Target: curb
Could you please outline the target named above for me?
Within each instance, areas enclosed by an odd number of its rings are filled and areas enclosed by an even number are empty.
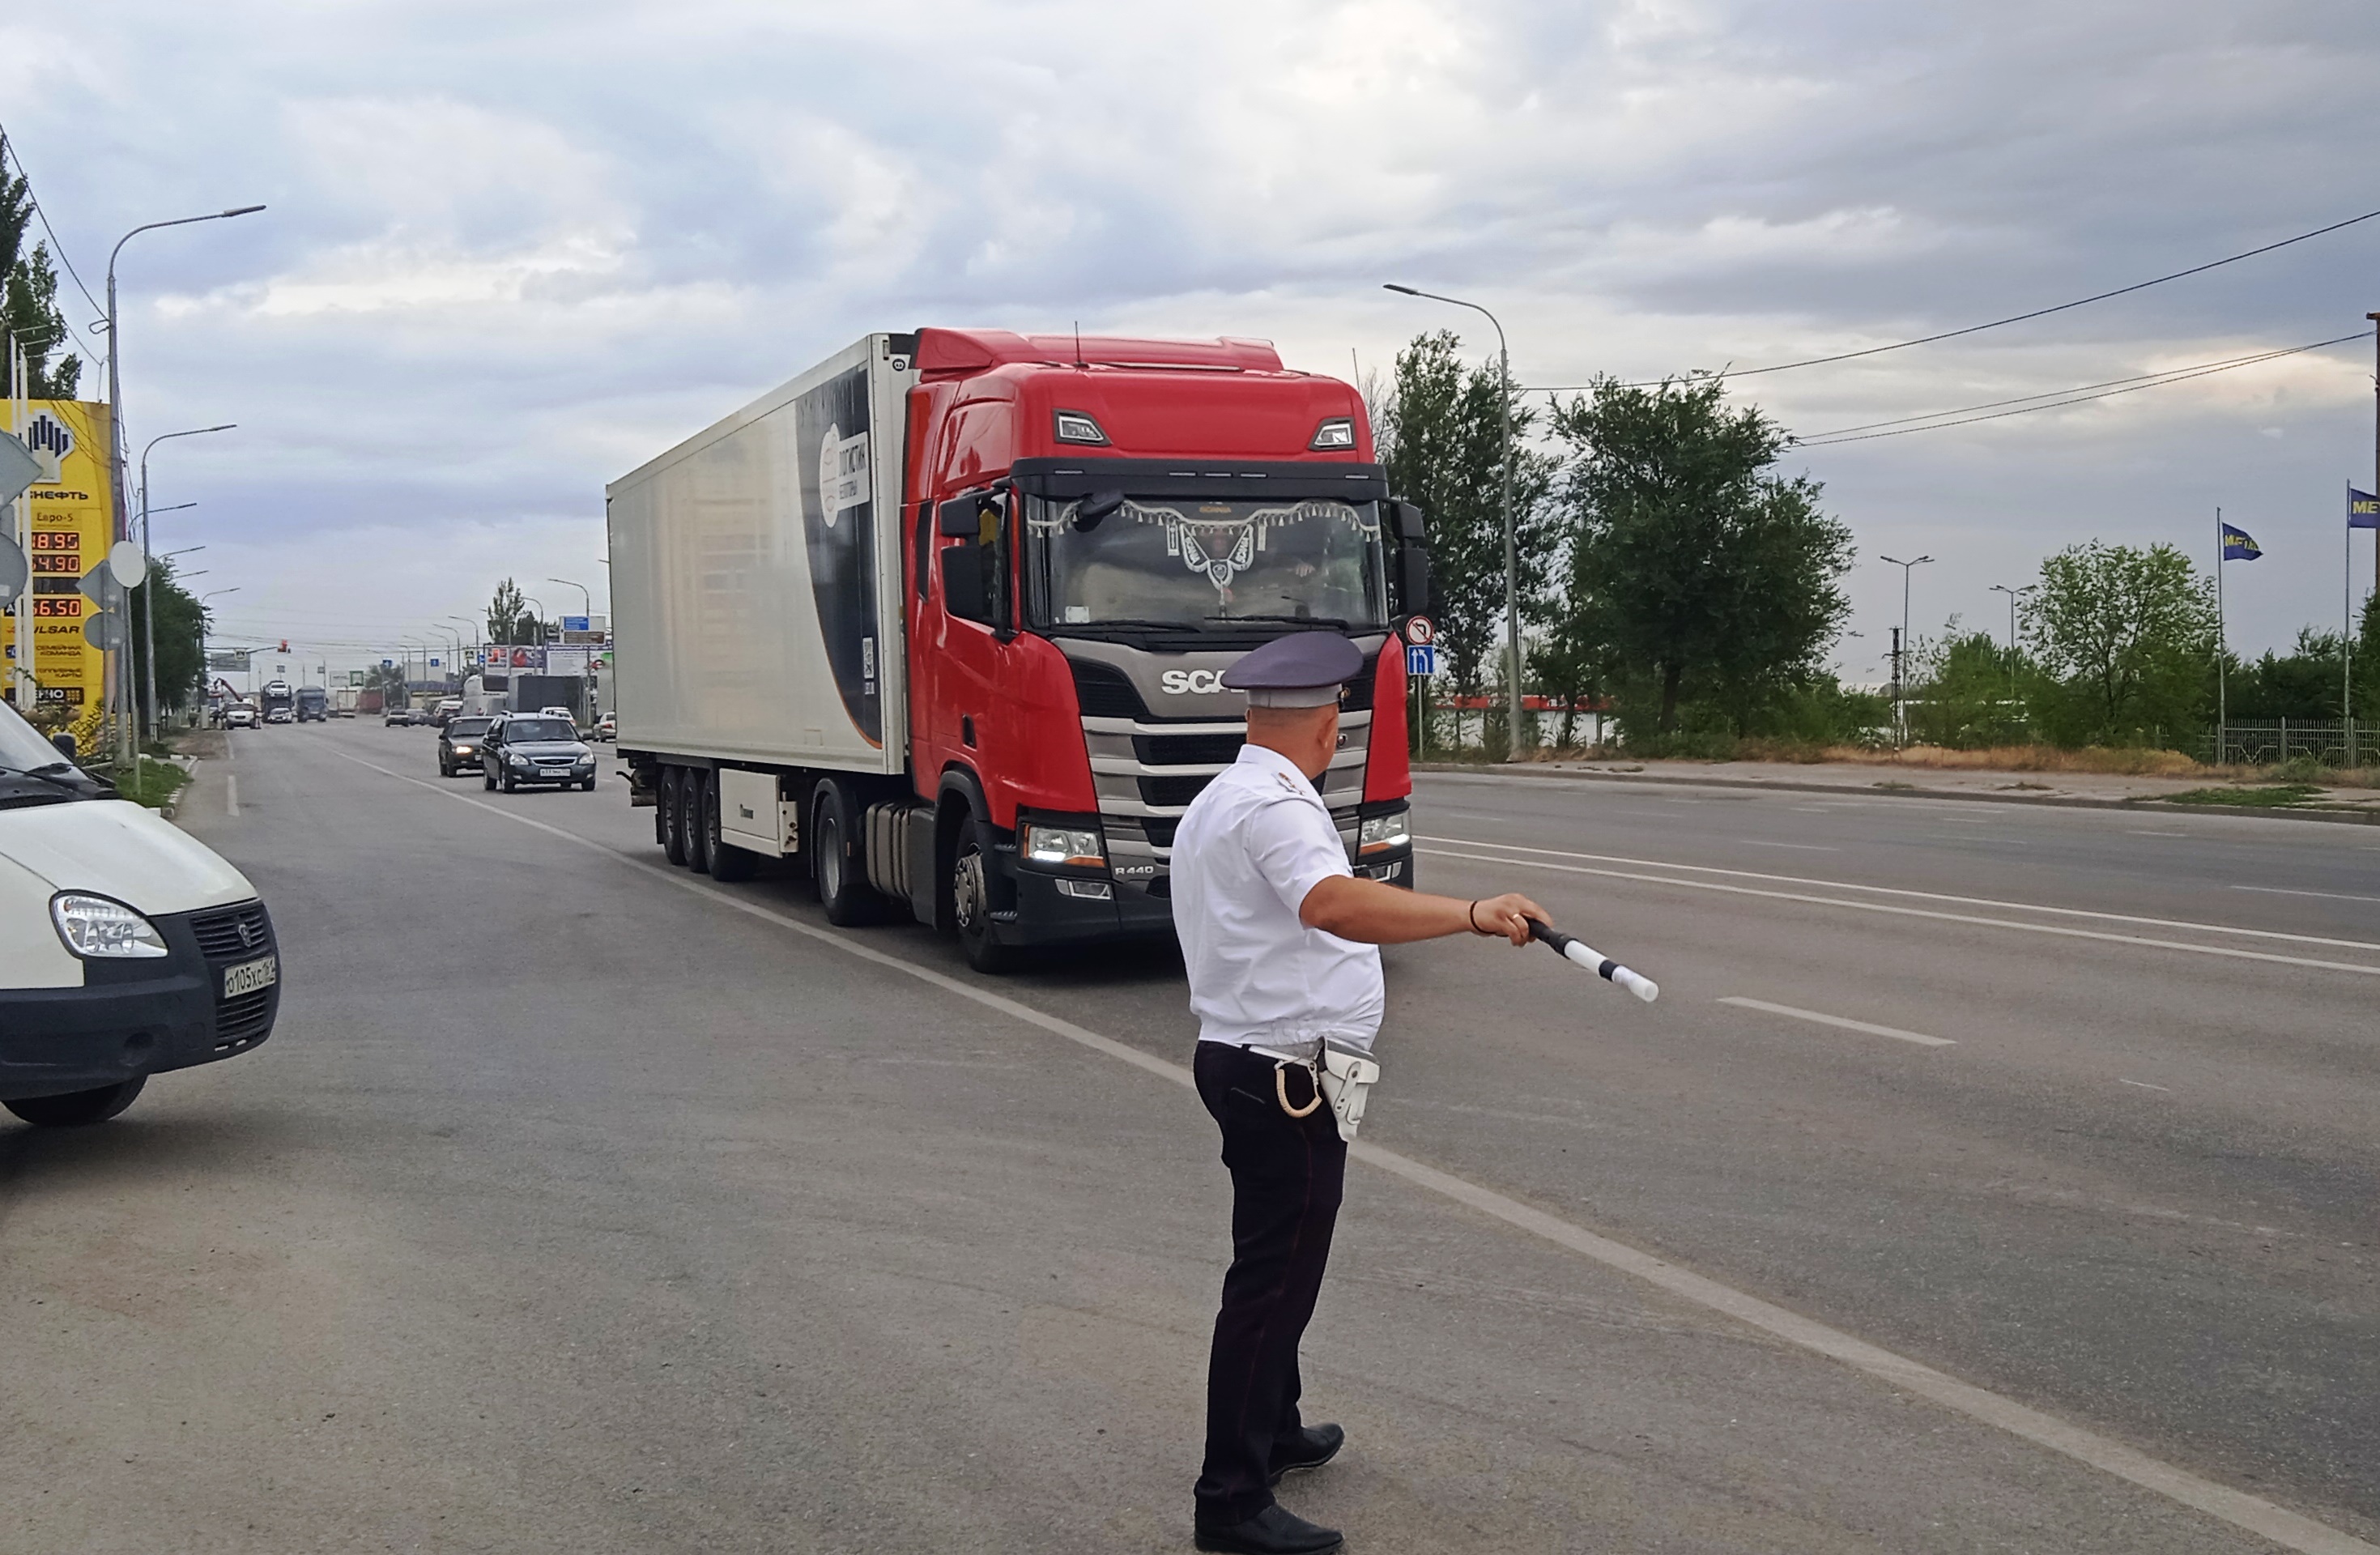
[[[1412,762],[1412,771],[1548,781],[1604,782],[1621,784],[1724,787],[1867,797],[1911,798],[2155,813],[2199,814],[2380,826],[2380,811],[2173,803],[2151,797],[2111,799],[2070,796],[1983,793],[1957,790],[1931,790],[1914,785],[1896,788],[1732,777],[1622,773],[1512,765],[1488,768],[1461,762]]]

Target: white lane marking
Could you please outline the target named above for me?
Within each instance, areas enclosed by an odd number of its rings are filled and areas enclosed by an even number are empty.
[[[2264,1500],[2198,1476],[2120,1442],[2010,1400],[1582,1227],[1410,1157],[1359,1140],[1349,1147],[1352,1157],[1574,1253],[1909,1392],[2271,1540],[2301,1555],[2380,1555],[2378,1547]],[[577,845],[700,897],[995,1010],[1185,1088],[1196,1088],[1189,1070],[1039,1010],[730,893],[697,876],[638,859],[601,843],[462,793],[334,750],[341,759]]]
[[[2139,836],[2159,838],[2187,838],[2192,834],[2184,832],[2156,831],[2135,829],[2128,829],[2128,834]]]
[[[2310,897],[2363,903],[2380,903],[2380,896],[2362,895],[2317,891],[2241,885],[2232,885],[2232,890],[2259,893]]]
[[[1503,866],[1527,868],[1850,909],[1857,911],[1998,928],[2052,936],[2173,951],[2205,956],[2252,961],[2380,977],[2380,966],[2350,964],[2224,946],[2212,946],[2104,931],[1794,893],[1769,891],[1716,881],[1682,880],[1674,877],[1427,847],[1416,847],[1416,853]]]
[[[1735,839],[1740,844],[1791,850],[1835,853],[1842,851],[1839,846],[1806,844],[1743,838]]]
[[[237,782],[236,774],[226,774],[226,814],[230,817],[237,817],[240,813],[237,793]]]
[[[2204,932],[2212,932],[2337,948],[2380,951],[2380,942],[2322,937],[2247,928],[1959,895],[1817,878],[1786,876],[1741,869],[1533,847],[1477,839],[1421,836],[1421,842],[1495,848],[1505,852],[1715,875],[1775,883],[1839,889],[1919,900]]]
[[[1746,997],[1727,996],[1717,999],[1716,1002],[1781,1015],[1825,1026],[1894,1039],[1927,1047],[1945,1047],[1957,1044],[1954,1040]]]
[[[2119,1083],[2161,1092],[2169,1092],[2171,1087],[2119,1077]]]

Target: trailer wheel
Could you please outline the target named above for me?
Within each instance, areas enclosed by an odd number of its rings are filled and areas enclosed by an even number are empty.
[[[998,925],[991,919],[990,864],[984,852],[977,828],[970,818],[962,832],[953,863],[951,886],[958,940],[971,967],[979,972],[995,975],[1010,970],[1018,963],[1018,951],[1000,942]]]
[[[709,772],[690,769],[681,779],[680,829],[684,834],[687,868],[698,873],[709,873],[711,862],[709,843],[710,827],[706,818],[715,785]]]
[[[711,878],[722,882],[733,883],[749,881],[755,877],[760,858],[759,854],[724,841],[722,835],[722,808],[718,784],[715,779],[705,786],[704,819],[704,839]]]
[[[49,1127],[82,1126],[106,1121],[122,1112],[142,1091],[146,1077],[137,1077],[121,1083],[68,1094],[10,1099],[0,1104],[26,1123]]]
[[[663,769],[658,785],[658,809],[656,824],[667,862],[683,867],[687,862],[685,832],[680,806],[680,790],[683,769],[669,767]]]

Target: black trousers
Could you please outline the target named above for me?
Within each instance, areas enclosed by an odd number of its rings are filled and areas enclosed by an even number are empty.
[[[1200,1096],[1222,1132],[1222,1158],[1233,1183],[1233,1260],[1225,1278],[1210,1356],[1204,1465],[1195,1489],[1199,1522],[1229,1525],[1255,1515],[1274,1500],[1268,1482],[1274,1449],[1300,1432],[1298,1346],[1318,1298],[1342,1192],[1346,1150],[1327,1104],[1302,1120],[1288,1117],[1276,1099],[1275,1060],[1204,1040],[1197,1044],[1193,1071]],[[1310,1075],[1293,1067],[1288,1074],[1289,1099],[1300,1108],[1314,1098]]]

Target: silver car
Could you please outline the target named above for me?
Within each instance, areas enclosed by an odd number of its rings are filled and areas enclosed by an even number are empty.
[[[595,758],[592,749],[580,740],[570,719],[541,715],[512,715],[498,720],[484,735],[481,755],[485,788],[513,792],[524,785],[549,784],[564,787],[577,786],[591,792],[596,786]]]

